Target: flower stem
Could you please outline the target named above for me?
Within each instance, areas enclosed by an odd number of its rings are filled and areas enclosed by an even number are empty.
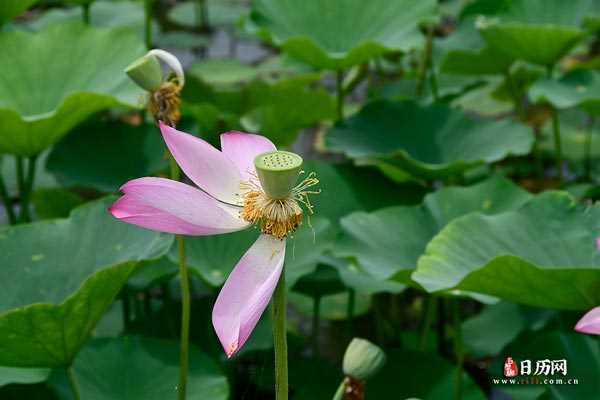
[[[458,400],[462,398],[463,374],[463,365],[464,359],[462,337],[462,330],[460,312],[460,300],[453,301],[452,308],[454,331],[454,350],[456,358],[457,366],[455,388],[455,394],[454,398]]]
[[[356,293],[354,289],[348,289],[347,310],[347,332],[350,339],[353,337],[353,321],[355,309],[355,303]]]
[[[70,387],[72,391],[73,397],[75,400],[79,400],[81,399],[79,387],[72,365],[66,368],[66,370]]]
[[[340,68],[336,72],[336,84],[337,106],[337,120],[339,121],[343,120],[344,114],[344,99],[345,95],[343,87],[343,72]]]
[[[344,378],[336,391],[332,400],[343,400],[344,398],[345,391],[346,387],[346,379]]]
[[[317,295],[313,297],[313,311],[312,330],[313,352],[313,356],[318,359],[319,353],[319,344],[318,340],[320,320],[320,314],[321,296]]]
[[[180,348],[180,375],[178,389],[178,400],[186,400],[186,393],[189,364],[189,336],[190,314],[190,289],[188,271],[185,258],[185,242],[184,237],[180,235],[176,235],[181,294],[182,307],[181,312],[181,325]],[[170,156],[170,171],[171,179],[178,181],[180,177],[180,170],[174,158]]]
[[[276,400],[288,400],[288,373],[287,350],[286,304],[285,269],[282,272],[275,290],[272,301],[272,317],[275,359],[275,388]]]
[[[13,207],[12,200],[8,191],[2,175],[0,170],[0,200],[4,205],[8,219],[10,225],[14,225],[16,222],[16,216],[14,212]]]
[[[416,94],[418,97],[422,96],[425,84],[426,78],[429,71],[433,74],[432,62],[431,61],[432,57],[433,41],[434,27],[430,25],[427,29],[427,34],[425,47],[423,51],[423,56],[418,73],[416,89]],[[434,99],[437,100],[437,81],[434,75],[431,81],[432,85],[433,84],[431,89]]]
[[[560,128],[560,123],[557,110],[553,108],[552,113],[552,123],[554,140],[555,154],[557,172],[558,180],[561,185],[563,181],[563,171],[562,150]]]
[[[87,25],[91,24],[90,23],[90,3],[86,3],[82,5],[82,14],[83,22]]]
[[[144,0],[144,38],[145,44],[147,49],[151,49],[152,45],[152,20],[153,0]]]
[[[515,112],[522,122],[526,120],[525,110],[523,108],[522,99],[520,98],[509,68],[507,68],[504,72],[506,84],[509,92],[512,99]]]
[[[585,142],[584,147],[584,165],[585,177],[587,180],[591,180],[591,154],[592,146],[593,128],[595,120],[593,116],[590,116],[588,120],[587,127],[587,133]]]
[[[196,26],[201,30],[207,30],[209,26],[208,21],[208,12],[206,2],[206,0],[196,0],[195,15],[196,22]]]
[[[424,319],[422,331],[420,341],[420,350],[425,351],[427,347],[427,340],[436,311],[437,305],[436,299],[429,295],[426,299],[426,304],[424,312]]]
[[[178,235],[176,237],[178,252],[179,269],[180,277],[182,304],[181,330],[180,349],[180,377],[178,389],[178,396],[179,400],[186,400],[186,395],[187,379],[189,364],[189,333],[190,311],[190,293],[188,272],[185,260],[185,243],[184,236]]]
[[[21,208],[19,218],[19,222],[28,222],[31,220],[29,212],[29,205],[33,188],[35,177],[35,173],[37,156],[32,156],[28,158],[27,175],[26,179],[23,185],[23,191],[21,195]]]

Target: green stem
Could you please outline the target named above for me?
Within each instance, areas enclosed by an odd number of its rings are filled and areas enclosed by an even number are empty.
[[[446,346],[446,308],[444,303],[444,299],[440,298],[435,298],[437,306],[437,312],[438,316],[437,321],[437,341],[438,353],[443,356],[446,356],[448,353]]]
[[[557,172],[558,180],[561,185],[563,181],[563,170],[562,151],[561,140],[560,127],[560,123],[557,110],[553,107],[552,114],[552,123],[554,140],[555,154]]]
[[[431,61],[433,42],[433,36],[434,30],[433,26],[429,26],[427,30],[427,35],[425,47],[423,51],[423,55],[420,67],[418,73],[416,90],[416,94],[418,97],[422,96],[426,78],[431,66]],[[432,86],[432,93],[434,94],[434,98],[437,99],[437,83],[434,78],[436,85],[435,92]]]
[[[180,377],[178,389],[178,400],[186,400],[186,395],[187,379],[189,364],[189,333],[190,311],[190,293],[188,272],[185,260],[185,244],[183,236],[177,234],[176,238],[178,251],[179,270],[180,276],[182,303],[181,329],[180,350]]]
[[[8,219],[10,225],[14,225],[16,222],[16,216],[14,212],[12,201],[7,189],[0,169],[0,200],[4,205]]]
[[[206,4],[206,0],[196,0],[195,14],[196,20],[196,24],[198,28],[206,30],[209,28],[208,17],[208,12]]]
[[[82,5],[82,14],[83,22],[87,25],[91,24],[90,23],[90,8],[91,4],[90,3],[86,3]]]
[[[337,120],[339,121],[343,120],[344,114],[344,99],[345,95],[343,87],[343,72],[341,69],[336,71],[336,86],[337,108]]]
[[[426,300],[426,306],[423,325],[422,327],[422,331],[420,343],[420,350],[425,352],[427,345],[427,339],[435,316],[437,305],[436,299],[430,296]]]
[[[285,269],[282,272],[275,290],[272,301],[272,315],[275,361],[275,388],[276,400],[288,400],[288,371],[287,350],[286,303]]]
[[[152,45],[152,22],[153,0],[144,0],[144,38],[145,44],[147,49],[151,49]]]
[[[343,400],[344,398],[345,391],[346,387],[346,379],[343,379],[335,393],[333,399],[331,400]]]
[[[460,300],[453,301],[452,308],[454,331],[454,349],[457,365],[454,399],[459,400],[462,398],[463,374],[464,353],[462,339],[462,331],[460,311]]]
[[[518,95],[514,81],[510,72],[510,68],[507,68],[504,73],[507,86],[513,102],[515,112],[523,122],[526,118],[522,105],[522,102]]]
[[[562,150],[560,132],[560,124],[558,114],[558,110],[552,106],[552,124],[554,140],[555,154],[557,172],[558,180],[561,185],[563,181],[563,173]],[[547,75],[549,79],[552,79],[553,73],[553,66],[548,64],[547,69]]]
[[[319,344],[318,340],[320,320],[320,314],[321,296],[317,295],[313,297],[313,310],[312,331],[313,353],[314,358],[318,358],[319,354]]]
[[[181,325],[180,348],[180,376],[178,388],[178,400],[186,400],[186,393],[189,364],[189,336],[190,314],[190,289],[188,271],[185,258],[185,244],[184,237],[180,235],[176,235],[181,294],[182,307],[181,312]],[[170,156],[170,165],[171,179],[178,181],[180,177],[180,170],[174,158]]]
[[[79,400],[81,399],[79,387],[74,371],[72,366],[68,366],[66,370],[71,390],[72,390],[73,397],[75,400]]]
[[[17,188],[20,204],[22,198],[25,185],[24,168],[24,161],[22,156],[15,156],[16,175],[17,181]]]
[[[122,309],[123,325],[124,329],[127,333],[131,326],[131,316],[130,301],[129,292],[127,284],[123,288],[121,294]]]
[[[593,128],[595,120],[593,116],[590,116],[588,120],[587,127],[587,131],[586,140],[584,144],[584,165],[585,177],[587,180],[591,180],[591,156],[592,144]]]
[[[350,288],[348,290],[347,313],[347,320],[348,326],[347,324],[348,334],[349,338],[352,339],[353,335],[353,321],[355,309],[355,303],[356,293],[354,289]]]
[[[34,184],[35,176],[36,164],[37,156],[32,156],[28,158],[27,175],[26,179],[23,184],[23,191],[21,196],[21,206],[19,218],[19,222],[28,222],[31,220],[29,212],[29,205]],[[23,172],[21,169],[21,175]]]

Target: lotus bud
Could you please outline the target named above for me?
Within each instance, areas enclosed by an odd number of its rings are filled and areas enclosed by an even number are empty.
[[[346,350],[343,361],[343,368],[344,374],[360,381],[365,381],[377,373],[384,364],[386,359],[385,354],[381,348],[367,340],[358,338],[354,338],[351,342]]]
[[[272,151],[260,154],[255,158],[254,163],[259,180],[264,191],[271,199],[283,199],[289,196],[297,181],[303,161],[301,157],[295,153],[284,151]]]
[[[130,78],[140,87],[147,91],[153,92],[159,88],[162,83],[162,73],[159,61],[155,56],[148,54],[140,58],[139,58],[127,67],[125,71]]]
[[[148,55],[154,56],[164,62],[173,72],[177,78],[177,82],[180,87],[184,87],[185,80],[183,68],[180,62],[177,57],[170,53],[164,50],[160,49],[153,49],[148,52]]]

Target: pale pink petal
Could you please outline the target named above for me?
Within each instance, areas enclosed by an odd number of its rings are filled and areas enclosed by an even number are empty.
[[[181,168],[190,179],[203,190],[217,199],[232,204],[239,204],[240,200],[239,194],[241,177],[235,164],[224,154],[205,141],[192,135],[179,131],[160,122],[160,128],[169,150]]]
[[[191,186],[175,181],[161,178],[148,177],[131,180],[120,188],[124,195],[115,202],[109,209],[113,216],[123,221],[149,229],[171,233],[193,235],[209,235],[225,233],[241,230],[247,227],[248,223],[239,218],[239,208],[227,205],[216,200],[205,193]]]
[[[575,327],[575,330],[584,333],[600,335],[600,306],[594,308],[585,314],[578,322]]]
[[[256,156],[262,153],[276,150],[275,146],[270,140],[263,136],[235,131],[231,131],[220,135],[221,147],[222,151],[237,167],[244,181],[248,181],[254,173],[254,160]]]
[[[596,247],[599,251],[600,249],[600,237],[597,237],[596,240]]]
[[[228,357],[232,356],[244,345],[268,304],[271,298],[281,273],[283,266],[285,254],[285,239],[281,240],[267,235],[261,235],[240,260],[229,276],[220,292],[213,309],[212,318],[213,326]]]

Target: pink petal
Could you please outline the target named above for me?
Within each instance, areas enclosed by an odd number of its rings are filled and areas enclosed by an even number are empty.
[[[232,204],[239,204],[240,200],[239,194],[241,177],[235,164],[224,154],[205,141],[192,135],[179,131],[160,122],[160,128],[169,150],[181,168],[190,179],[203,190],[217,199]]]
[[[256,156],[262,153],[276,150],[275,146],[270,140],[263,136],[235,131],[231,131],[220,135],[221,147],[222,151],[237,167],[244,181],[248,181],[254,173],[255,169],[254,164],[254,160]]]
[[[203,192],[191,186],[171,180],[161,178],[147,177],[129,181],[120,189],[124,194],[109,209],[113,216],[126,222],[149,229],[170,233],[194,235],[210,235],[237,231],[247,227],[248,223],[239,218],[239,208],[221,203]]]
[[[213,326],[228,357],[232,356],[244,345],[269,302],[280,276],[283,266],[285,254],[285,240],[280,240],[268,235],[261,235],[244,255],[229,276],[220,292],[213,309],[212,318]]]
[[[600,249],[600,237],[597,237],[596,240],[596,247],[599,251]]]
[[[591,334],[600,335],[600,306],[594,308],[584,315],[578,322],[575,327],[575,330],[579,332]]]

